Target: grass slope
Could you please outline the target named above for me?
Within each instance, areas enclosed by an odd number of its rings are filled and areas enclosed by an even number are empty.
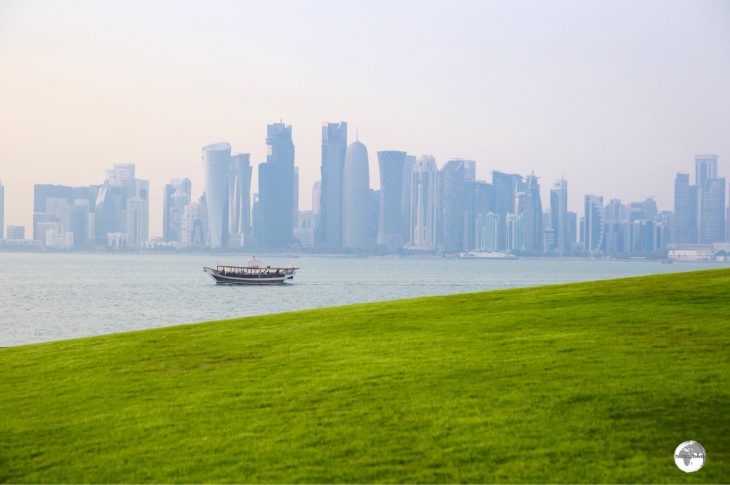
[[[0,481],[21,482],[728,482],[730,473],[730,270],[707,271],[368,304],[181,326],[0,350]],[[705,445],[709,458],[700,473],[684,474],[672,462],[675,445],[691,438]]]

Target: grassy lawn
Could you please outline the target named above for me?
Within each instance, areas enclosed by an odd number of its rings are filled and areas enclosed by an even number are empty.
[[[730,482],[730,270],[706,271],[358,305],[167,328],[11,348],[0,349],[0,482],[654,482],[691,483]],[[708,450],[704,469],[688,475],[675,468],[672,452],[678,443],[693,438]]]

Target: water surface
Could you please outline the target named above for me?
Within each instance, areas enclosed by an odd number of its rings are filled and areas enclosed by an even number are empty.
[[[301,268],[292,285],[256,287],[216,286],[201,267],[217,263],[245,264],[248,258],[239,256],[207,255],[0,253],[0,347],[196,322],[354,303],[599,279],[710,268],[717,265],[704,263],[661,264],[657,262],[573,259],[464,260],[435,258],[401,258],[397,257],[363,258],[302,256],[295,261]],[[266,265],[288,264],[289,258],[262,257]]]

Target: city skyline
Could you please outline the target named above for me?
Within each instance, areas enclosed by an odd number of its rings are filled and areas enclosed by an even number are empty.
[[[313,210],[298,210],[299,178],[291,126],[281,122],[267,125],[268,156],[259,173],[263,192],[250,195],[251,169],[249,153],[234,153],[226,141],[203,146],[201,159],[206,171],[205,193],[193,203],[191,180],[174,178],[164,187],[163,238],[149,238],[149,181],[137,178],[135,164],[113,164],[101,185],[75,186],[35,184],[32,240],[20,241],[23,229],[12,225],[7,238],[11,247],[73,249],[195,248],[281,250],[300,249],[331,252],[383,253],[408,251],[467,255],[471,250],[526,255],[582,255],[616,257],[666,257],[668,250],[675,257],[703,257],[709,246],[713,252],[728,252],[730,236],[725,220],[730,217],[725,178],[718,176],[718,154],[695,154],[694,185],[687,174],[679,171],[675,177],[673,210],[660,210],[654,197],[626,202],[611,196],[584,194],[583,216],[568,210],[567,179],[559,179],[547,195],[549,202],[544,211],[539,181],[533,170],[527,175],[492,171],[491,182],[476,179],[476,161],[457,158],[447,161],[440,169],[433,155],[414,156],[402,151],[377,151],[382,191],[369,188],[367,147],[358,140],[346,147],[346,122],[322,124],[322,175],[329,178],[325,192],[317,182],[312,189]],[[324,219],[329,210],[329,229]]]
[[[488,179],[492,170],[540,176],[544,207],[546,189],[563,176],[570,181],[568,208],[579,213],[586,192],[635,201],[653,194],[661,208],[672,208],[674,173],[687,170],[686,161],[698,153],[730,154],[730,95],[722,84],[730,75],[730,6],[725,2],[614,2],[602,5],[563,1],[549,4],[530,3],[455,2],[448,7],[410,2],[386,3],[369,3],[367,8],[332,14],[323,3],[281,3],[271,29],[272,11],[253,3],[215,2],[206,8],[168,3],[107,5],[80,2],[61,6],[43,2],[2,3],[0,19],[0,59],[8,68],[0,98],[4,107],[0,122],[4,134],[0,175],[5,187],[5,225],[31,225],[33,183],[76,185],[97,183],[99,172],[116,163],[135,162],[141,177],[150,181],[150,236],[162,236],[162,189],[171,177],[189,177],[196,201],[204,188],[204,171],[198,156],[201,146],[221,140],[252,156],[252,192],[257,192],[258,166],[265,158],[264,125],[281,118],[292,125],[300,178],[299,207],[310,208],[309,187],[320,178],[321,122],[347,120],[350,130],[349,144],[357,130],[370,151],[370,186],[379,187],[376,151],[401,150],[411,154],[431,153],[440,164],[458,156],[476,161],[477,179]],[[257,20],[240,29],[240,20]],[[729,175],[721,164],[718,176]]]

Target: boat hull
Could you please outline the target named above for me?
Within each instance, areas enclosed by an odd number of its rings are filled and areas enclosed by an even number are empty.
[[[292,273],[281,276],[271,276],[263,275],[254,277],[224,274],[212,268],[204,267],[203,270],[213,278],[216,284],[227,285],[279,285],[284,284],[288,281],[293,279],[294,274]]]

